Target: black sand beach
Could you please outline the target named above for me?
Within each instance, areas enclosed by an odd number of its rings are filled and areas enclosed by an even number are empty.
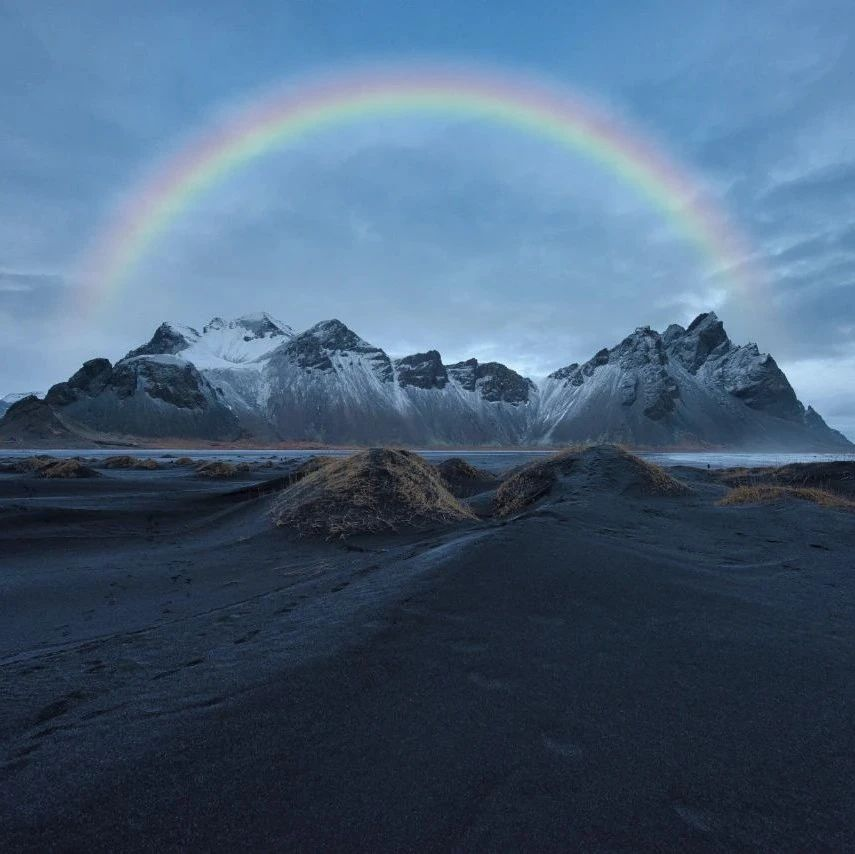
[[[691,490],[683,495],[634,495],[619,472],[595,462],[592,476],[560,480],[543,500],[513,516],[486,519],[492,492],[465,499],[480,517],[455,526],[332,541],[298,537],[270,523],[273,489],[250,488],[291,471],[254,467],[223,480],[199,478],[188,465],[149,470],[99,470],[94,478],[56,479],[0,474],[0,847],[5,851],[351,850],[824,851],[855,848],[855,513],[791,499],[760,505],[718,506],[729,488],[714,471],[672,470]]]

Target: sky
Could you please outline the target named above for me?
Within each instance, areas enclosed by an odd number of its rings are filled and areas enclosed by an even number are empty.
[[[437,348],[446,362],[471,357],[499,360],[534,378],[613,345],[638,326],[688,322],[700,311],[715,309],[735,343],[755,342],[781,364],[803,402],[814,406],[830,424],[855,437],[855,40],[855,6],[850,2],[581,2],[330,0],[115,2],[0,1],[0,394],[45,389],[97,355],[116,360],[169,319],[199,327],[210,319],[266,310],[298,330],[334,316],[394,356]],[[460,64],[539,79],[546,85],[581,95],[662,150],[722,212],[764,281],[741,293],[636,186],[591,159],[534,134],[460,115],[373,116],[324,130],[251,160],[193,199],[103,304],[91,305],[81,296],[89,284],[82,260],[148,173],[263,91],[376,62],[402,67],[415,63]]]

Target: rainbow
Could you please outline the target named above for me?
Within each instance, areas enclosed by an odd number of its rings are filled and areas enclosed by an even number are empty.
[[[87,305],[101,305],[120,290],[157,242],[198,196],[253,159],[317,132],[381,116],[427,114],[473,119],[517,128],[591,159],[641,195],[698,248],[709,271],[723,278],[726,288],[751,289],[759,281],[748,260],[749,250],[699,184],[659,147],[585,98],[530,78],[461,67],[396,65],[379,68],[351,70],[284,87],[258,97],[230,117],[215,124],[156,167],[110,216],[110,226],[97,236],[79,268]]]

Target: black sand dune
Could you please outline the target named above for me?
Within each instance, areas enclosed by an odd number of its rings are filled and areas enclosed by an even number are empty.
[[[448,527],[354,537],[337,544],[274,528],[268,517],[282,482],[259,468],[222,481],[197,478],[190,467],[108,470],[92,480],[47,480],[20,473],[0,474],[0,847],[7,851],[342,850],[837,851],[855,845],[855,578],[855,515],[794,500],[755,506],[718,507],[730,487],[714,474],[682,469],[680,495],[635,488],[645,475],[611,448],[576,456],[521,512]]]
[[[301,535],[323,536],[329,539],[350,537],[361,534],[428,528],[468,522],[475,517],[450,491],[446,483],[437,470],[414,452],[396,449],[374,448],[322,464],[285,488],[275,501],[272,517],[277,526],[296,531]]]

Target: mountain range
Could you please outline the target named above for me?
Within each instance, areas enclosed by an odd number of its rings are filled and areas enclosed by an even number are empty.
[[[661,333],[643,326],[611,348],[603,348],[584,364],[572,363],[536,383],[502,364],[471,359],[447,365],[435,349],[394,359],[337,320],[326,320],[301,333],[263,312],[227,321],[216,317],[200,329],[175,323],[162,323],[149,340],[113,364],[103,357],[87,361],[77,372],[42,395],[12,396],[0,424],[0,442],[25,446],[39,444],[74,446],[142,440],[162,444],[171,440],[230,443],[279,444],[291,442],[354,445],[393,443],[424,446],[556,445],[580,441],[612,441],[647,447],[707,447],[753,450],[836,451],[855,448],[842,434],[828,427],[818,413],[802,404],[775,360],[752,344],[734,345],[716,314],[707,311],[685,328],[674,323]]]

